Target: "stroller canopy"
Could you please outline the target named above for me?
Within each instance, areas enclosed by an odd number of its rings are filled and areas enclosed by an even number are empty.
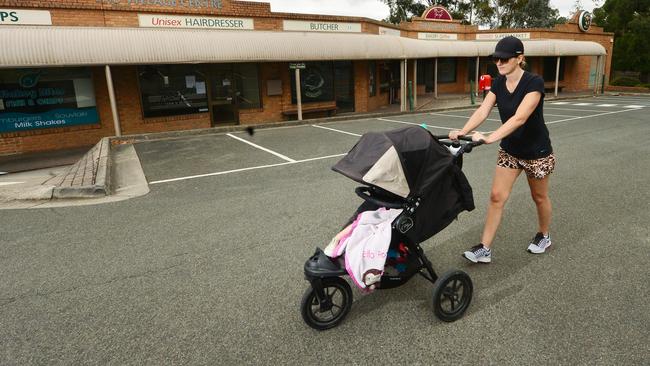
[[[364,134],[353,148],[332,169],[360,183],[380,188],[403,198],[414,196],[423,196],[440,178],[445,176],[453,163],[453,157],[449,151],[434,138],[428,130],[418,126],[413,126],[384,132],[372,132]]]

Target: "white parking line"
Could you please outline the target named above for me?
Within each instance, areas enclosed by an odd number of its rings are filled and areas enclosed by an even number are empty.
[[[296,162],[296,160],[292,159],[281,154],[253,143],[244,139],[237,137],[229,133],[225,135],[240,141],[241,141],[254,147],[264,151],[272,154],[280,158],[289,162]]]
[[[573,103],[570,105],[581,106],[590,106],[594,104],[592,103]]]
[[[625,112],[632,111],[638,109],[625,109],[627,110],[622,110],[609,112],[601,113],[592,115],[575,117],[562,120],[553,121],[551,122],[547,122],[546,125],[549,125],[559,123],[576,120],[581,119],[589,118],[607,115]]]
[[[546,116],[559,117],[574,117],[576,116],[568,115],[552,114],[545,113],[542,115]]]
[[[614,107],[618,105],[619,104],[599,104],[601,105],[597,105],[597,107]]]
[[[594,110],[578,109],[572,108],[568,108],[550,107],[544,106],[544,110],[558,110],[567,111],[586,112],[594,112]]]
[[[327,127],[316,125],[310,125],[313,127],[319,128],[332,131],[341,133],[358,137],[359,137],[362,135],[349,132]]]
[[[25,183],[23,182],[0,182],[0,186],[5,186],[18,184]]]
[[[626,105],[628,106],[624,106],[624,108],[632,108],[637,109],[644,108],[644,106],[640,105]]]
[[[549,104],[556,105],[565,105],[570,103],[568,102],[553,102]]]
[[[295,164],[320,160],[344,156],[348,154],[346,153],[342,154],[338,154],[326,156],[307,159],[301,160],[281,163],[244,168],[225,171],[190,176],[174,178],[170,179],[154,181],[149,183],[150,185],[155,184],[167,183],[188,180],[207,177],[223,175],[227,174],[247,171],[268,168]]]
[[[605,96],[601,96],[596,98],[598,100],[608,100],[627,101],[648,102],[650,102],[650,98],[635,98],[626,96],[626,97]]]

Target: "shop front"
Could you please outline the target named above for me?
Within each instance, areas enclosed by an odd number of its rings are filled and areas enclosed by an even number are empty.
[[[468,97],[481,73],[496,73],[489,57],[499,37],[514,33],[523,38],[530,70],[544,76],[549,92],[597,90],[611,63],[611,35],[596,29],[574,31],[571,24],[555,30],[520,32],[516,30],[480,31],[476,26],[464,25],[450,18],[430,18],[431,8],[421,17],[397,26],[363,18],[281,13],[272,13],[268,4],[222,0],[215,6],[205,6],[203,1],[190,7],[178,2],[149,2],[80,0],[72,5],[68,1],[26,2],[22,8],[12,9],[14,1],[0,0],[0,10],[14,15],[15,21],[0,23],[0,36],[9,52],[0,53],[0,155],[69,148],[94,144],[100,137],[263,123],[330,116],[337,114],[372,112],[393,105],[403,111],[418,107],[418,95],[434,102],[440,95]],[[291,65],[301,65],[298,71]]]

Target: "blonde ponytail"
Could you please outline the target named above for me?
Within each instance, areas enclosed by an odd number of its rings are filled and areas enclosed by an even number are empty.
[[[522,60],[519,64],[519,66],[522,68],[520,69],[526,70],[528,68],[528,64],[525,59],[526,58],[522,58]]]

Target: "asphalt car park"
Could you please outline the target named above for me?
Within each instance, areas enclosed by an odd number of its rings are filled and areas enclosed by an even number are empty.
[[[559,164],[551,179],[551,196],[554,205],[553,250],[537,257],[524,250],[536,228],[536,214],[524,178],[516,184],[494,245],[493,264],[479,266],[469,264],[459,255],[479,240],[498,146],[482,146],[466,156],[463,169],[473,187],[477,210],[461,213],[458,220],[422,245],[439,273],[455,268],[468,272],[474,282],[475,296],[465,317],[451,324],[435,319],[431,310],[432,285],[418,277],[399,288],[365,295],[357,291],[351,313],[339,327],[320,333],[304,325],[298,305],[307,284],[303,277],[302,266],[317,245],[323,247],[360,204],[353,190],[357,184],[329,169],[366,132],[423,124],[436,135],[462,126],[474,108],[258,130],[252,135],[242,132],[136,143],[135,147],[152,191],[147,196],[102,205],[48,209],[1,211],[3,226],[0,299],[0,364],[67,364],[90,363],[131,364],[360,364],[381,363],[414,364],[642,364],[647,360],[650,317],[646,309],[650,294],[647,279],[650,211],[649,172],[650,98],[625,96],[545,102],[545,115]],[[479,130],[489,132],[500,125],[496,108]]]

